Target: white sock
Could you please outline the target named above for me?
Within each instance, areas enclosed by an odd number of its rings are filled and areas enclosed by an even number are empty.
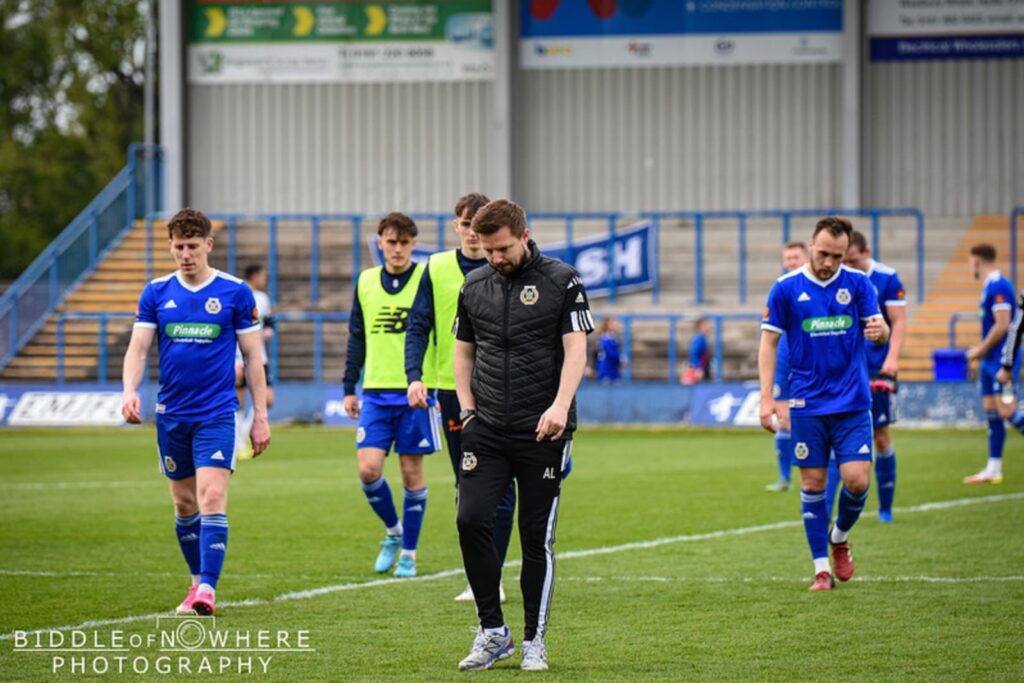
[[[507,626],[503,625],[502,627],[496,628],[488,628],[483,630],[484,634],[488,636],[495,635],[508,635],[508,630]]]
[[[410,550],[402,549],[400,553],[400,557],[408,557],[415,561],[416,555],[416,550]]]
[[[242,411],[235,411],[235,448],[236,452],[243,449],[244,447],[247,434],[243,427],[244,419]]]
[[[831,573],[831,570],[829,562],[829,558],[827,557],[814,558],[814,568],[815,574],[823,572]]]
[[[392,536],[401,536],[403,533],[403,528],[400,520],[395,526],[386,528],[387,535]]]
[[[837,527],[833,527],[830,539],[832,544],[839,544],[844,543],[848,540],[849,531],[844,532]]]
[[[989,458],[987,464],[986,471],[991,474],[1001,474],[1002,468],[1002,458]]]
[[[215,589],[207,583],[200,583],[198,589],[197,593],[208,593],[215,596]]]
[[[193,586],[198,586],[200,582],[200,575],[191,575],[192,585]]]

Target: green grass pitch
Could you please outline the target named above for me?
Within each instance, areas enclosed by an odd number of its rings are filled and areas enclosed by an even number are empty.
[[[775,474],[771,437],[759,432],[582,430],[574,448],[575,470],[563,489],[556,548],[560,555],[548,643],[551,680],[937,681],[1024,680],[1024,443],[1016,433],[1008,435],[1005,484],[967,487],[960,480],[985,464],[986,439],[982,431],[895,431],[899,468],[896,520],[891,526],[877,522],[875,493],[852,535],[857,576],[830,594],[809,594],[812,568],[801,525],[798,493],[763,493]],[[83,628],[105,642],[115,630],[140,639],[157,632],[156,613],[169,613],[187,589],[187,574],[174,537],[171,501],[157,466],[153,429],[8,431],[0,437],[0,584],[6,607],[0,615],[0,680],[51,680],[55,657],[66,656],[59,679],[192,680],[209,676],[181,670],[175,658],[171,674],[157,674],[158,657],[186,657],[194,668],[207,656],[215,670],[229,659],[223,678],[300,681],[509,679],[531,675],[518,670],[518,654],[486,673],[461,675],[455,667],[471,646],[475,609],[451,598],[465,586],[454,525],[454,492],[447,454],[437,454],[428,461],[429,505],[419,551],[420,579],[381,581],[371,568],[383,530],[359,491],[351,431],[278,426],[268,454],[240,464],[229,495],[230,538],[215,628],[256,638],[260,631],[308,632],[307,651],[272,651],[266,675],[254,658],[252,674],[237,674],[243,652],[161,652],[161,642],[130,647],[123,674],[93,673],[92,659],[110,654],[18,651],[13,632],[98,622]],[[514,540],[506,573],[506,618],[519,642],[523,623],[517,580],[518,540]],[[393,490],[401,490],[396,462],[385,469]],[[86,657],[86,675],[70,671],[73,656]],[[145,675],[131,669],[139,656],[151,667]]]

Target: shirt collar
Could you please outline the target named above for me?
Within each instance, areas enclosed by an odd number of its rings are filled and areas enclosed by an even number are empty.
[[[985,284],[989,284],[998,280],[1002,277],[1000,271],[997,269],[992,272],[988,276],[985,281]]]
[[[802,268],[803,275],[812,282],[824,288],[836,281],[842,272],[845,266],[841,265],[830,279],[826,280],[821,280],[816,276],[811,268],[810,263],[806,263]]]

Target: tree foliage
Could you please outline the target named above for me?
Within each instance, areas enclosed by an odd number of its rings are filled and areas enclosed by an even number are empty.
[[[0,0],[0,239],[5,248],[0,251],[0,279],[10,280],[17,276],[124,165],[127,145],[143,136],[144,5],[137,0]]]

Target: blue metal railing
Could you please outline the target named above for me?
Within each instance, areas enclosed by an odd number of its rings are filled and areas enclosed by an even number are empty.
[[[623,324],[623,355],[633,361],[634,322],[663,322],[668,324],[667,369],[665,382],[678,383],[678,363],[687,356],[680,351],[678,328],[681,323],[705,319],[712,321],[714,328],[713,382],[723,382],[724,360],[724,325],[728,322],[758,322],[761,316],[754,314],[712,314],[667,313],[663,314],[629,314],[616,316]],[[56,383],[65,384],[66,348],[66,325],[68,321],[95,320],[99,322],[96,334],[98,348],[97,361],[97,383],[108,382],[109,345],[108,341],[109,321],[131,319],[134,314],[122,312],[65,312],[57,316],[56,343]],[[324,335],[324,322],[348,322],[350,313],[339,311],[307,312],[302,311],[275,312],[275,319],[280,322],[313,322],[312,382],[323,383]],[[271,375],[278,377],[280,333],[271,338],[268,352]],[[631,361],[626,367],[623,376],[625,382],[633,382],[633,366]],[[608,316],[596,315],[594,319],[599,320]]]
[[[666,219],[693,220],[694,226],[693,272],[696,304],[705,303],[705,264],[704,241],[707,220],[732,219],[736,221],[738,245],[738,302],[744,306],[748,299],[748,220],[758,218],[779,218],[781,243],[785,244],[792,239],[792,222],[794,218],[837,214],[870,218],[873,255],[879,258],[883,250],[880,235],[881,220],[886,217],[910,217],[915,220],[916,248],[917,301],[923,301],[925,290],[925,221],[923,213],[915,208],[873,208],[844,210],[830,208],[795,210],[613,213],[607,212],[541,212],[528,215],[531,220],[563,220],[565,240],[570,258],[574,255],[575,234],[578,221],[606,221],[609,246],[616,242],[620,223],[646,219],[654,224],[655,255],[659,254],[659,229]],[[279,213],[275,214],[245,213],[209,213],[211,219],[225,221],[227,228],[227,270],[237,272],[237,226],[242,221],[266,222],[268,232],[267,264],[268,272],[268,289],[272,302],[277,302],[278,276],[278,241],[282,222],[306,222],[310,224],[312,245],[318,245],[325,221],[349,223],[354,274],[362,269],[364,241],[363,226],[370,227],[381,214],[331,213]],[[433,223],[436,229],[436,243],[442,250],[450,240],[447,236],[451,214],[433,213],[410,214],[420,224]],[[310,250],[310,304],[316,306],[320,301],[320,249],[316,246]],[[615,303],[619,292],[614,248],[609,248],[608,281],[609,301]],[[658,303],[660,295],[660,262],[657,258],[652,267],[652,302]],[[155,213],[147,217],[147,238],[152,246],[153,221],[169,217],[168,213]],[[152,276],[152,249],[147,251],[147,275]]]
[[[33,262],[0,298],[0,368],[4,367],[40,328],[73,288],[92,272],[108,251],[118,244],[135,219],[146,214],[145,200],[147,183],[152,183],[158,209],[163,198],[160,191],[162,155],[160,148],[134,144],[128,148],[128,163],[86,207]]]
[[[65,326],[67,320],[98,320],[97,339],[98,348],[97,361],[97,383],[105,383],[108,379],[108,347],[107,336],[109,319],[129,319],[134,318],[134,314],[121,312],[66,312],[59,315],[56,322],[56,382],[59,386],[65,383]]]
[[[695,212],[688,211],[643,213],[639,215],[660,220],[671,219],[693,220],[694,224],[694,286],[696,303],[704,304],[704,241],[705,221],[711,219],[733,219],[737,220],[739,257],[738,270],[739,302],[745,305],[747,298],[747,220],[754,218],[776,218],[780,220],[782,245],[792,240],[792,219],[799,217],[819,217],[829,215],[841,215],[849,217],[867,217],[871,219],[871,248],[874,257],[881,258],[880,226],[882,217],[908,216],[916,220],[916,249],[917,301],[923,303],[925,290],[925,219],[922,210],[911,207],[894,208],[882,208],[840,209],[836,208],[750,211],[717,211]],[[613,225],[611,239],[615,235]]]
[[[1013,207],[1010,216],[1009,222],[1010,252],[1011,281],[1016,290],[1018,284],[1017,274],[1018,266],[1018,249],[1017,228],[1022,217],[1024,217],[1024,205]]]
[[[348,312],[275,312],[274,317],[276,321],[310,321],[314,322],[313,341],[313,381],[320,384],[323,380],[323,322],[347,322],[350,316]],[[278,335],[274,334],[270,341],[268,352],[271,376],[278,377]]]
[[[622,353],[629,361],[623,370],[623,381],[633,382],[633,322],[665,322],[668,326],[667,367],[666,382],[672,384],[679,383],[678,369],[680,356],[678,328],[680,323],[697,321],[703,319],[712,321],[714,332],[714,344],[712,382],[723,383],[724,357],[724,323],[729,322],[760,322],[762,316],[752,313],[710,314],[686,313],[647,313],[643,314],[604,315],[595,314],[594,319],[599,321],[609,317],[614,317],[621,321],[623,326],[622,345]]]
[[[966,319],[976,321],[978,320],[978,311],[971,312],[956,312],[950,315],[948,323],[948,348],[952,349],[957,347],[956,342],[957,326],[960,321]]]

